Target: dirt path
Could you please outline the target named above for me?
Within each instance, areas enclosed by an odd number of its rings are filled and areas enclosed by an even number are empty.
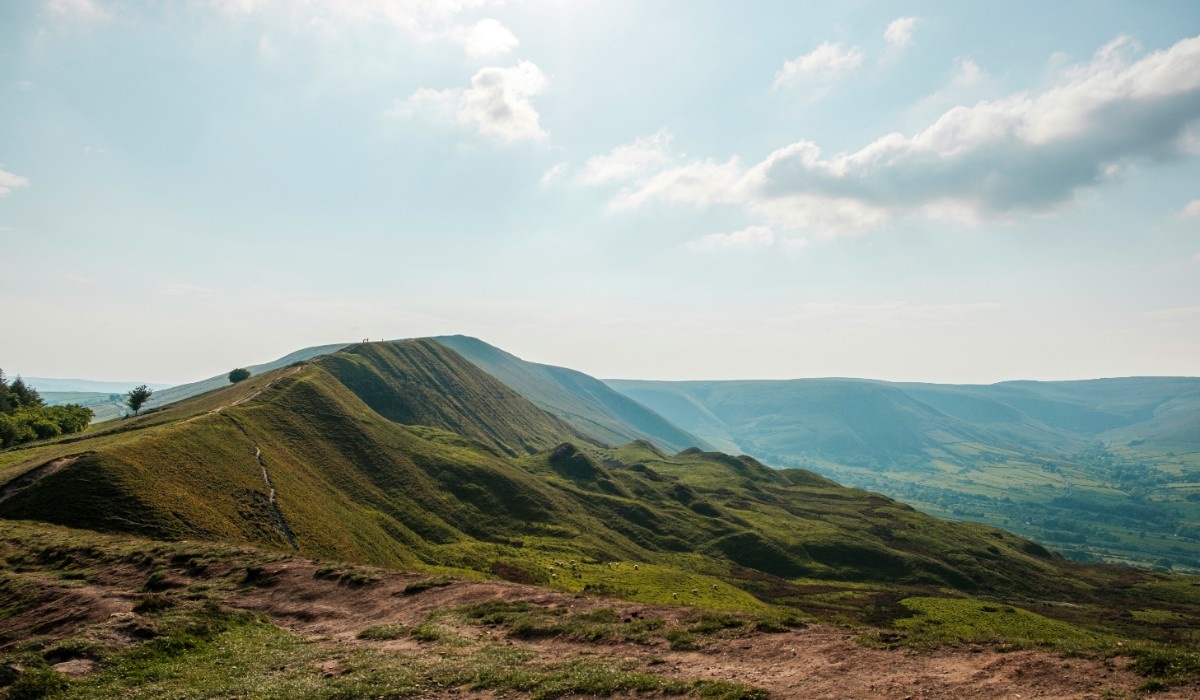
[[[12,479],[0,487],[0,503],[8,499],[44,478],[60,471],[79,459],[80,455],[72,455],[52,460],[42,465],[35,467]]]
[[[288,371],[282,373],[254,391],[236,400],[224,405],[219,406],[210,410],[206,413],[202,413],[182,421],[184,423],[189,423],[207,417],[221,414],[225,409],[234,407],[247,402],[257,397],[279,380],[291,375],[298,371],[301,367],[294,367]]]
[[[500,630],[469,626],[454,630],[460,635],[479,640],[485,637],[537,652],[539,659],[548,662],[572,658],[581,653],[602,654],[640,665],[648,672],[680,678],[736,681],[768,689],[774,699],[828,699],[905,698],[929,700],[958,700],[963,698],[1044,699],[1139,697],[1136,688],[1144,680],[1128,669],[1128,660],[1070,659],[1037,650],[1002,652],[977,645],[923,652],[869,648],[858,643],[854,631],[821,625],[813,625],[780,634],[751,634],[715,641],[699,651],[672,651],[667,644],[587,643],[550,639],[538,640],[506,639]],[[278,625],[313,639],[325,639],[340,644],[369,644],[354,638],[365,627],[386,623],[417,625],[432,611],[491,600],[524,601],[536,606],[578,609],[613,608],[626,617],[632,612],[676,622],[696,616],[696,610],[679,607],[656,607],[572,595],[501,582],[462,582],[410,596],[402,595],[404,587],[417,576],[388,574],[378,583],[364,589],[339,588],[314,577],[312,564],[293,562],[275,570],[276,584],[240,595],[236,604],[265,613]],[[393,653],[429,653],[428,645],[406,638],[381,644]],[[1200,689],[1182,688],[1154,694],[1156,700],[1200,699]]]
[[[324,568],[313,560],[289,559],[259,568],[254,585],[216,586],[224,605],[263,613],[274,623],[328,649],[331,669],[339,664],[348,647],[372,646],[386,653],[436,656],[448,653],[465,654],[482,644],[499,643],[536,651],[539,664],[569,661],[588,655],[620,660],[626,667],[685,680],[706,679],[732,681],[765,688],[773,700],[826,699],[956,700],[965,698],[1028,699],[1136,698],[1142,679],[1128,669],[1128,660],[1066,658],[1038,650],[1003,652],[984,647],[965,646],[925,652],[871,648],[858,644],[852,631],[818,624],[777,634],[749,633],[710,641],[699,651],[673,651],[665,641],[650,643],[590,643],[552,639],[507,638],[502,628],[451,622],[454,633],[468,640],[468,646],[451,649],[408,637],[387,641],[365,641],[355,638],[363,628],[386,623],[418,625],[432,612],[492,600],[523,601],[537,607],[558,607],[579,611],[610,607],[623,616],[662,617],[669,625],[694,620],[700,612],[686,607],[650,606],[580,596],[502,582],[458,582],[405,596],[404,588],[425,575],[371,570],[379,579],[365,586],[352,587],[322,573]],[[59,634],[88,627],[92,638],[121,649],[131,643],[144,618],[132,610],[141,598],[146,569],[130,562],[107,568],[100,580],[83,586],[41,579],[36,603],[0,620],[0,635],[17,640],[32,634]],[[233,566],[208,568],[202,575],[180,568],[170,572],[166,582],[177,591],[200,578],[213,582],[242,580],[247,570]],[[525,697],[513,692],[497,693],[456,689],[439,696],[466,700]],[[1154,700],[1200,699],[1200,687],[1184,687],[1153,694]]]

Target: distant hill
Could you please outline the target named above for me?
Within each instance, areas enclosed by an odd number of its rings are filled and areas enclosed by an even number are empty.
[[[156,391],[166,389],[173,385],[167,384],[157,384],[138,381],[120,382],[113,382],[78,379],[45,378],[39,377],[23,377],[24,382],[40,393],[51,392],[73,392],[110,394],[115,393],[125,393],[137,386],[145,384],[151,389]]]
[[[121,417],[130,412],[125,403],[125,395],[121,393],[75,392],[41,391],[40,395],[47,405],[56,405],[75,404],[84,406],[91,409],[94,414],[93,422],[100,422]]]
[[[611,380],[606,383],[702,438],[725,449],[739,449],[775,465],[808,467],[846,483],[878,490],[938,514],[978,520],[1010,528],[1081,558],[1100,558],[1121,562],[1200,569],[1200,420],[1200,378],[1145,377],[1063,382],[1015,381],[983,386],[898,383],[851,379],[814,379],[775,381],[670,382]]]
[[[455,351],[541,408],[553,414],[586,435],[605,443],[614,444],[644,439],[672,452],[691,447],[712,448],[709,444],[681,429],[645,406],[612,389],[602,382],[578,371],[554,366],[528,362],[475,338],[457,335],[437,337],[433,339]]]

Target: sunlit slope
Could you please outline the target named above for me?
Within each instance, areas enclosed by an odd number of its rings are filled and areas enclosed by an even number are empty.
[[[177,538],[203,538],[252,542],[307,554],[391,565],[445,566],[570,587],[572,580],[551,581],[547,565],[556,560],[642,562],[648,576],[709,577],[750,585],[762,577],[801,577],[945,586],[968,590],[1074,589],[1064,562],[1024,539],[980,525],[943,522],[881,496],[842,487],[804,470],[774,471],[753,460],[691,449],[669,457],[644,441],[606,449],[579,440],[557,442],[564,426],[444,347],[428,340],[355,346],[297,367],[285,368],[126,422],[120,431],[98,431],[84,439],[0,453],[0,478],[7,482],[62,455],[77,458],[0,501],[0,515],[87,528]],[[637,587],[631,595],[654,600],[670,591],[661,582]],[[421,420],[434,425],[403,424],[400,420]]]
[[[612,444],[646,439],[667,450],[676,451],[692,447],[709,447],[702,441],[681,429],[650,409],[614,390],[595,378],[571,369],[529,362],[472,337],[456,335],[437,337],[436,341],[452,349],[541,408],[560,418],[584,434],[603,442]]]

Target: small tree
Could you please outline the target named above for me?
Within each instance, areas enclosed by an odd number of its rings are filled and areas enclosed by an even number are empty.
[[[251,376],[251,372],[245,368],[238,368],[231,371],[228,376],[230,383],[233,384],[246,380]]]
[[[126,403],[133,411],[136,416],[140,409],[150,397],[153,392],[145,385],[140,385],[129,391],[126,395]]]

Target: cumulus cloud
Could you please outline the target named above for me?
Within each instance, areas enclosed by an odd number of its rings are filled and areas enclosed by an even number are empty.
[[[519,42],[516,36],[500,22],[494,19],[484,19],[469,27],[461,27],[451,30],[451,35],[462,44],[466,53],[473,57],[492,57],[505,53],[517,47]]]
[[[953,83],[957,86],[969,86],[977,84],[986,78],[986,74],[975,62],[968,58],[961,58],[957,60],[958,65],[958,69],[954,78]]]
[[[1027,212],[1049,211],[1072,201],[1077,191],[1107,183],[1129,163],[1158,163],[1189,156],[1188,138],[1200,120],[1200,37],[1193,37],[1134,61],[1136,47],[1124,37],[1101,48],[1092,61],[1067,68],[1056,85],[1039,93],[1019,93],[1003,98],[950,109],[915,135],[887,134],[853,152],[825,155],[816,143],[802,140],[780,148],[755,165],[742,166],[736,157],[724,163],[706,159],[669,166],[616,194],[609,205],[617,210],[656,201],[694,205],[741,204],[779,228],[810,229],[829,235],[865,231],[904,215],[977,221]]]
[[[1200,218],[1200,199],[1195,199],[1188,202],[1183,208],[1180,213],[1180,217],[1186,219],[1193,219]]]
[[[421,88],[406,99],[395,103],[384,112],[384,116],[405,118],[424,113],[436,119],[474,127],[481,133],[507,141],[539,139],[546,135],[540,124],[540,116],[530,99],[544,90],[549,82],[547,77],[534,63],[523,61],[511,68],[488,67],[481,69],[471,78],[471,87],[464,89],[441,89]]]
[[[542,92],[548,85],[548,78],[536,65],[528,61],[523,61],[513,68],[488,67],[481,70],[471,78],[471,87],[462,93],[457,120],[461,123],[475,126],[481,133],[498,137],[507,141],[513,141],[544,138],[545,134],[540,125],[540,116],[529,99]]]
[[[885,30],[884,35],[885,40],[892,48],[902,48],[911,44],[913,39],[913,35],[916,24],[916,18],[912,17],[902,17],[894,20],[890,23]]]
[[[693,250],[702,251],[757,248],[768,246],[775,242],[775,235],[769,226],[751,226],[744,229],[728,233],[718,233],[706,235],[690,242],[687,246]]]
[[[4,197],[8,195],[13,188],[26,186],[30,183],[28,178],[11,173],[4,170],[0,166],[0,197]]]
[[[632,143],[619,146],[606,155],[592,157],[586,162],[578,179],[582,184],[595,185],[632,179],[670,163],[670,157],[667,151],[672,138],[670,133],[664,129],[650,136],[638,139]]]
[[[773,87],[777,89],[805,79],[832,79],[854,70],[861,65],[865,56],[862,50],[855,46],[847,48],[841,43],[824,42],[810,53],[786,61],[775,75]]]

